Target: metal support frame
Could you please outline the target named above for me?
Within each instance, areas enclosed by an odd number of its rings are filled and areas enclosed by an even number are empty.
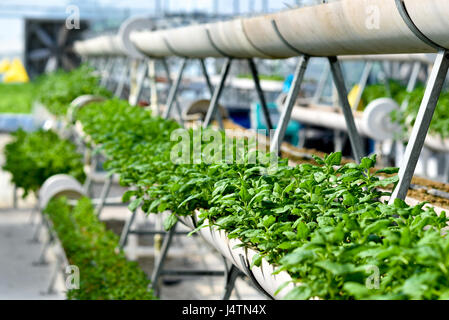
[[[256,289],[266,296],[268,299],[273,300],[274,300],[272,296],[265,291],[258,282],[253,273],[250,267],[250,266],[249,262],[245,259],[243,255],[240,254],[240,260],[245,269],[245,271],[246,275],[250,278],[253,284],[255,285]]]
[[[142,91],[145,80],[147,75],[148,69],[148,65],[144,59],[143,64],[143,66],[141,72],[138,77],[137,82],[135,89],[130,91],[129,102],[132,105],[136,105],[139,101]]]
[[[122,230],[121,236],[119,242],[119,246],[120,248],[124,248],[126,246],[131,227],[134,221],[136,216],[137,210],[133,210],[129,218],[126,222]]]
[[[322,96],[328,80],[330,73],[330,68],[328,64],[326,64],[325,63],[324,68],[318,83],[317,88],[311,101],[313,101],[311,102],[317,104],[319,103]]]
[[[284,138],[287,127],[290,120],[292,111],[299,92],[310,57],[306,55],[302,55],[299,59],[295,72],[293,81],[292,83],[286,100],[273,138],[271,142],[270,151],[271,153],[279,154],[281,144]]]
[[[205,79],[206,84],[209,90],[211,99],[213,98],[214,93],[214,89],[209,76],[204,60],[205,59],[199,59],[202,72]],[[221,113],[215,113],[216,117],[215,117],[218,123],[220,128],[224,128],[224,127],[223,121]]]
[[[108,82],[115,62],[113,58],[108,58],[104,70],[102,70],[102,76],[100,82],[100,86],[105,88]]]
[[[419,74],[421,70],[422,66],[422,62],[417,61],[413,65],[409,81],[407,87],[407,92],[410,93],[414,90],[418,81]],[[408,106],[409,105],[410,97],[407,95],[402,103],[400,107],[401,110],[405,110]]]
[[[184,70],[188,60],[187,58],[183,58],[180,70],[174,84],[172,84],[170,73],[168,66],[165,59],[162,59],[162,62],[164,65],[165,70],[167,74],[167,79],[170,85],[171,85],[169,93],[167,102],[166,109],[163,116],[166,120],[170,116],[171,110],[174,103],[175,103],[176,107],[181,123],[183,122],[182,113],[181,108],[177,99],[177,95],[181,82]]]
[[[417,117],[410,136],[399,172],[399,182],[394,190],[389,203],[393,203],[396,198],[405,199],[422,149],[437,103],[445,81],[449,67],[449,53],[445,50],[440,50],[438,54],[427,85],[423,99],[421,103]]]
[[[217,116],[216,114],[217,112],[219,100],[223,90],[233,59],[231,58],[226,58],[225,64],[222,69],[218,86],[216,87],[212,98],[203,124],[203,128],[207,128],[210,124],[212,120],[212,118]],[[218,116],[221,116],[220,112]]]
[[[160,296],[160,287],[159,282],[162,275],[193,276],[226,276],[226,283],[225,296],[229,289],[232,293],[231,282],[232,282],[232,288],[235,281],[235,278],[233,282],[228,277],[229,273],[224,271],[208,270],[164,270],[163,267],[165,263],[167,255],[173,239],[174,235],[178,234],[176,228],[178,223],[176,223],[166,234],[164,238],[159,256],[157,256],[154,269],[151,278],[151,282],[150,286],[156,296]],[[224,258],[223,259],[224,263],[226,268],[227,268],[226,262]]]
[[[340,63],[336,57],[328,57],[331,68],[331,70],[333,77],[334,83],[338,93],[340,102],[345,120],[352,149],[356,162],[360,163],[361,159],[363,156],[363,146],[361,138],[357,130],[355,123],[354,118],[351,107],[349,103],[347,95],[347,91],[344,80],[343,74]]]
[[[96,210],[97,217],[100,218],[100,216],[105,204],[111,188],[113,180],[113,175],[111,174],[106,180],[103,186],[100,197],[100,202],[99,202],[97,207]]]
[[[359,83],[359,90],[353,106],[352,106],[356,111],[362,99],[363,93],[367,85],[369,77],[373,69],[374,63],[370,61],[368,61],[367,63],[366,61]]]
[[[269,130],[273,129],[273,125],[271,120],[267,103],[261,86],[258,72],[257,67],[253,59],[251,58],[247,59],[248,63],[254,82],[255,88],[259,98],[264,115],[266,123],[268,130]]]
[[[121,71],[115,92],[114,93],[115,96],[119,98],[122,96],[125,85],[126,80],[129,72],[129,61],[126,57],[123,62],[122,70]]]

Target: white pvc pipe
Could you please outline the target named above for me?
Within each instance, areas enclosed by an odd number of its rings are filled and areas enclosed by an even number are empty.
[[[233,20],[214,23],[153,32],[149,31],[131,32],[130,39],[143,54],[152,57],[181,56],[186,57],[218,57],[223,55],[238,58],[286,58],[296,56],[303,53],[314,56],[330,56],[415,53],[434,53],[436,49],[421,40],[414,34],[403,20],[394,0],[341,0],[330,3],[282,11],[274,14],[250,18],[238,18]],[[430,39],[445,47],[449,47],[449,0],[405,0],[404,2],[408,13],[418,28]],[[93,47],[81,48],[81,52],[110,52],[105,43],[97,39]],[[274,21],[280,34],[278,34],[273,26]],[[121,50],[116,48],[111,50],[117,53]],[[97,48],[105,46],[101,50]]]

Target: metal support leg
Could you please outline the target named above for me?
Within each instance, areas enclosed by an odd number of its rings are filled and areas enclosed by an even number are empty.
[[[157,259],[154,270],[153,271],[151,279],[151,287],[154,291],[154,293],[157,297],[159,294],[159,280],[166,257],[175,233],[176,227],[176,223],[169,231],[167,235],[166,235],[164,239],[159,257],[157,257]]]
[[[348,131],[348,133],[354,157],[358,164],[363,156],[363,147],[361,138],[357,130],[354,119],[351,107],[348,100],[346,87],[344,81],[343,73],[339,62],[337,57],[330,57],[329,60],[333,77],[334,83],[338,93],[343,113]]]
[[[208,75],[207,69],[205,64],[204,59],[200,59],[200,63],[203,75],[205,79],[207,87],[208,87],[210,93],[211,99],[213,98],[214,94],[214,89],[210,80],[209,73]],[[216,117],[215,117],[218,123],[220,128],[224,128],[223,120],[222,118],[222,114],[219,112],[215,113]]]
[[[422,102],[414,125],[410,137],[399,172],[399,182],[390,199],[390,203],[393,203],[396,198],[405,199],[423,146],[437,103],[445,81],[449,67],[449,55],[447,51],[441,50],[438,55],[428,82]]]
[[[267,103],[261,86],[259,77],[257,67],[253,59],[251,58],[247,59],[248,63],[254,82],[255,86],[260,102],[265,119],[267,127],[268,131],[269,130],[273,129],[273,127],[269,112]]]
[[[97,217],[100,218],[101,213],[104,207],[105,203],[110,191],[112,184],[113,179],[113,175],[110,175],[106,180],[103,186],[100,198],[100,201],[97,207]]]
[[[409,81],[407,87],[407,92],[410,93],[415,89],[421,69],[422,65],[421,62],[415,62],[413,66]],[[409,104],[410,97],[408,96],[407,96],[402,103],[399,109],[403,111],[406,110]]]
[[[114,60],[111,58],[109,58],[106,64],[105,69],[102,73],[102,76],[100,82],[100,86],[105,88],[109,80],[111,72],[113,68],[114,64]]]
[[[239,270],[233,263],[229,269],[228,271],[227,269],[225,280],[225,290],[223,295],[222,300],[229,300],[232,293],[235,287],[235,283],[237,278],[241,272]]]
[[[353,106],[351,107],[356,111],[362,99],[362,96],[367,84],[370,75],[373,68],[373,62],[367,62],[365,65],[361,78],[359,82],[359,90]]]
[[[245,259],[243,255],[240,254],[240,259],[242,264],[245,268],[245,272],[252,281],[252,282],[259,291],[265,295],[268,299],[273,300],[273,297],[264,290],[259,283],[255,277],[250,267],[250,263]]]
[[[87,175],[85,183],[83,187],[86,195],[89,197],[91,193],[92,182],[92,178],[91,176],[96,169],[97,164],[98,162],[97,155],[92,155],[92,159],[90,167],[91,173]]]
[[[123,63],[123,65],[118,83],[115,91],[114,94],[116,97],[121,98],[124,88],[128,73],[129,73],[129,63],[128,59],[125,59]]]
[[[210,125],[211,122],[213,117],[216,117],[216,114],[220,97],[224,88],[225,82],[229,73],[230,68],[232,63],[232,58],[227,58],[224,66],[222,70],[219,83],[215,90],[203,124],[203,127],[206,128]]]
[[[137,211],[138,210],[134,210],[129,218],[126,222],[124,228],[123,228],[119,243],[119,247],[122,248],[123,248],[126,246],[129,233],[135,218]]]
[[[63,262],[61,258],[58,256],[57,256],[54,268],[51,275],[49,284],[47,289],[45,293],[43,294],[48,295],[52,295],[56,293],[54,288],[55,286],[58,275],[61,269],[61,266]]]
[[[13,190],[13,209],[17,209],[17,187],[14,183]]]
[[[330,69],[328,64],[325,64],[325,68],[322,73],[318,83],[317,88],[312,99],[312,103],[317,104],[320,102],[322,96],[328,80],[330,72]]]
[[[170,115],[172,107],[176,99],[176,106],[179,117],[181,122],[183,121],[182,116],[182,111],[180,107],[179,103],[177,103],[177,95],[181,82],[184,70],[188,60],[187,58],[184,58],[182,62],[180,70],[174,84],[171,86],[170,91],[168,97],[167,104],[165,112],[163,116],[166,119],[168,119]],[[166,76],[170,77],[170,73]]]
[[[53,243],[54,239],[52,234],[50,231],[49,239],[44,243],[39,257],[37,261],[33,262],[34,267],[35,266],[39,266],[46,265],[49,263],[46,261],[46,257],[47,251]]]
[[[310,57],[305,55],[300,57],[290,89],[282,111],[280,118],[279,123],[277,127],[273,138],[271,142],[270,151],[271,152],[279,155],[281,144],[284,138],[287,127],[290,120],[292,111],[296,100],[299,93],[304,76],[305,72],[307,68]]]
[[[143,65],[142,69],[143,69],[139,76],[135,90],[132,95],[130,93],[129,101],[131,105],[137,105],[141,96],[142,91],[145,79],[147,77],[148,65],[145,60],[144,62],[143,60]]]

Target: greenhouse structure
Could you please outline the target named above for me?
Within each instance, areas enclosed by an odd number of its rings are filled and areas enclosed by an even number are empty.
[[[274,8],[266,1],[208,1],[211,10],[165,11],[183,6],[182,1],[172,1],[164,9],[160,1],[151,1],[154,12],[123,7],[113,9],[119,23],[99,29],[96,15],[83,16],[85,0],[64,7],[72,16],[26,20],[23,58],[1,60],[0,107],[0,299],[133,300],[172,300],[191,300],[172,309],[181,316],[266,315],[266,308],[285,300],[449,300],[449,108],[449,2],[445,0],[319,0],[315,1],[288,1]],[[194,304],[203,300],[240,300],[232,309],[220,310]],[[120,19],[120,10],[131,10]]]

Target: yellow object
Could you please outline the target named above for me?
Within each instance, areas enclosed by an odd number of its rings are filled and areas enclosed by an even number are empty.
[[[5,83],[16,82],[29,82],[29,78],[27,73],[21,61],[17,58],[15,58],[12,62],[6,73],[4,75],[3,80]]]
[[[359,94],[361,89],[359,85],[357,84],[356,84],[349,93],[348,96],[348,100],[351,106],[351,108],[360,111],[364,110],[365,106],[361,98],[359,104],[356,109],[355,106],[354,105],[356,102],[357,97]]]
[[[0,61],[0,73],[4,73],[8,71],[11,65],[10,60],[6,58]]]

